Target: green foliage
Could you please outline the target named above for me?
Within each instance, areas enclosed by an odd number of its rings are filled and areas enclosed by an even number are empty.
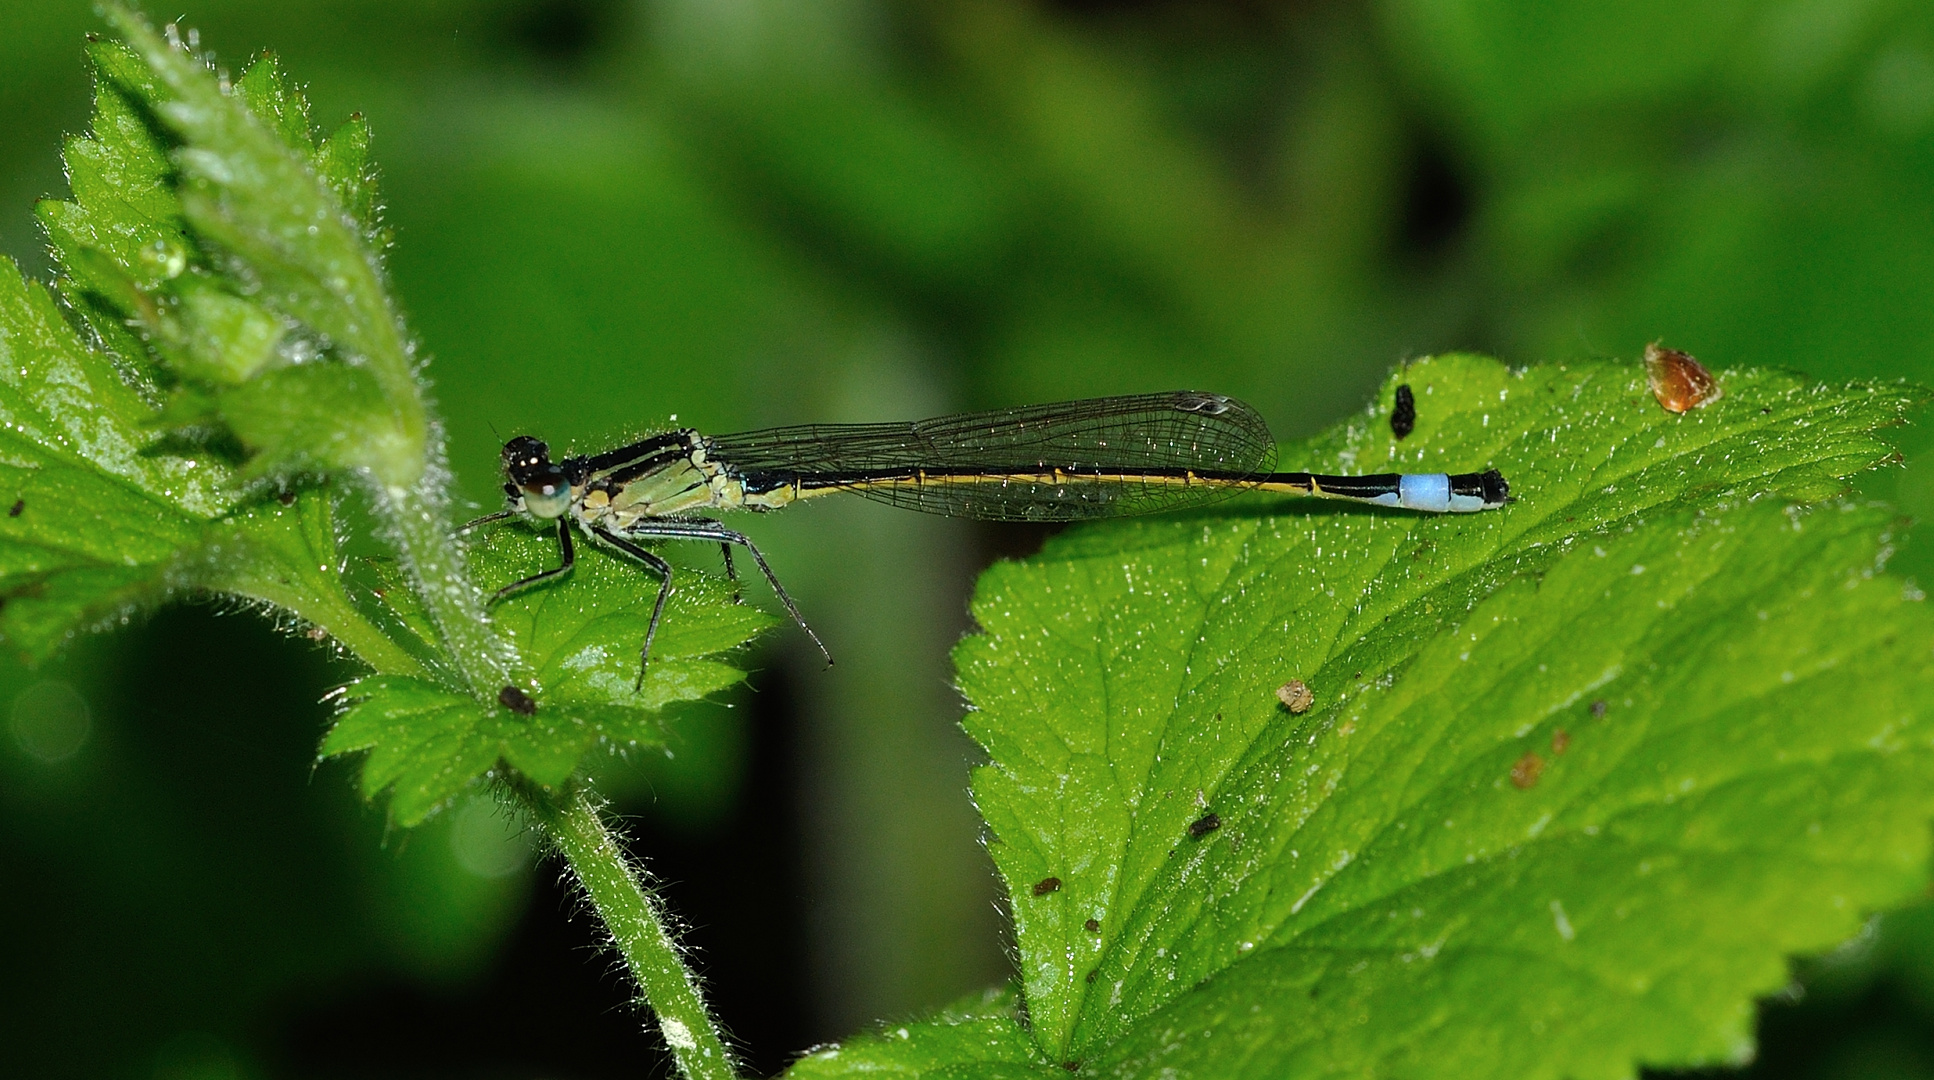
[[[570,579],[536,587],[499,605],[499,624],[531,665],[531,692],[541,704],[531,717],[418,678],[374,677],[346,688],[347,706],[321,748],[324,757],[368,750],[361,781],[366,796],[391,790],[390,812],[397,822],[410,827],[489,775],[500,759],[540,785],[555,786],[571,775],[587,752],[600,743],[620,750],[664,745],[661,710],[669,704],[702,698],[741,681],[743,672],[716,657],[741,645],[774,620],[758,609],[734,603],[723,585],[686,571],[669,603],[642,689],[635,690],[639,653],[656,595],[655,579],[631,565],[592,551],[579,557]],[[556,565],[556,542],[516,527],[501,527],[473,551],[473,564],[485,581],[507,584]],[[425,626],[405,591],[386,591],[385,600],[399,604],[395,617],[404,625]]]
[[[916,1024],[911,1024],[813,1052],[796,1063],[786,1076],[807,1080],[854,1075],[912,1078],[928,1075],[995,1080],[1006,1078],[1068,1076],[1067,1071],[1043,1057],[1018,1011],[1019,997],[1010,986],[953,1005]]]
[[[200,455],[189,457],[148,453],[154,435],[142,427],[153,409],[107,355],[90,347],[66,322],[44,287],[23,281],[11,262],[0,268],[0,495],[8,503],[0,524],[0,632],[12,648],[33,658],[44,657],[80,627],[104,620],[165,593],[185,551],[198,541],[208,523],[226,509],[219,466]]]
[[[1421,423],[1400,443],[1374,413],[1285,453],[1296,466],[1331,471],[1500,466],[1513,483],[1513,505],[1473,517],[1398,515],[1256,500],[1232,513],[1081,530],[984,577],[974,609],[983,631],[957,650],[971,731],[991,756],[973,782],[1014,916],[1031,1047],[1018,1048],[999,1015],[952,1058],[865,1042],[869,1064],[959,1075],[1056,1074],[1064,1062],[1110,1076],[1282,1076],[1460,1071],[1533,1076],[1625,1076],[1636,1065],[1736,1062],[1751,1050],[1752,998],[1783,985],[1787,954],[1825,949],[1924,887],[1934,787],[1934,677],[1924,663],[1934,630],[1916,595],[1882,572],[1895,525],[1883,511],[1830,502],[1808,508],[1773,496],[1822,499],[1891,453],[1873,434],[1924,395],[1906,388],[1822,387],[1780,372],[1728,371],[1722,401],[1680,417],[1657,408],[1635,366],[1594,363],[1513,371],[1477,357],[1446,357],[1409,367]],[[1316,708],[1294,716],[1273,692],[1292,677],[1312,687]],[[833,1055],[812,1059],[812,1076],[838,1073]]]
[[[739,646],[775,621],[759,608],[736,603],[724,582],[686,569],[678,569],[642,686],[638,688],[639,654],[657,592],[658,578],[649,571],[595,548],[580,552],[568,586],[556,582],[529,588],[494,607],[496,622],[529,662],[535,682],[549,698],[612,726],[614,740],[623,743],[632,724],[645,723],[632,738],[647,742],[656,732],[656,722],[630,718],[653,714],[668,704],[704,697],[742,679],[742,672],[713,658]],[[558,565],[558,547],[552,535],[514,526],[500,526],[471,551],[478,579],[496,588]]]
[[[1892,451],[1871,435],[1918,395],[1896,388],[1825,388],[1772,372],[1732,371],[1724,402],[1681,418],[1658,412],[1632,370],[1597,363],[1514,372],[1465,356],[1413,367],[1424,423],[1407,443],[1391,442],[1376,415],[1300,446],[1289,464],[1345,471],[1503,466],[1520,500],[1500,513],[1442,520],[1254,500],[1210,514],[1077,532],[986,579],[976,610],[986,633],[961,648],[974,732],[993,760],[975,779],[1017,925],[1020,988],[799,1062],[795,1072],[973,1075],[1281,1075],[1447,1071],[1623,1076],[1633,1064],[1730,1061],[1747,1046],[1750,998],[1784,980],[1783,955],[1822,948],[1922,885],[1926,850],[1926,616],[1882,570],[1896,525],[1874,508],[1819,501]],[[0,273],[1,472],[23,493],[0,525],[0,629],[18,649],[42,654],[78,629],[184,589],[261,599],[326,629],[378,672],[352,685],[326,752],[368,751],[362,783],[408,825],[507,765],[537,784],[562,784],[596,744],[653,746],[661,708],[739,677],[717,658],[770,620],[684,572],[643,694],[629,690],[653,581],[593,552],[573,576],[499,606],[507,670],[538,699],[531,716],[493,702],[439,604],[476,593],[460,563],[379,562],[370,594],[343,581],[336,510],[352,476],[406,491],[438,463],[406,336],[383,289],[368,130],[357,120],[317,142],[305,103],[269,58],[248,67],[231,87],[125,18],[139,51],[99,44],[95,130],[67,148],[75,200],[42,208],[65,275],[53,294]],[[1028,72],[995,88],[1058,182],[1096,212],[1022,211],[1044,184],[1026,170],[975,170],[975,147],[917,116],[878,111],[870,92],[794,98],[798,118],[831,100],[863,122],[736,134],[822,155],[820,213],[872,231],[870,250],[966,285],[1009,248],[996,231],[1031,214],[1117,241],[1146,296],[1012,277],[1027,328],[1005,362],[1024,386],[1077,378],[1038,359],[1108,351],[1082,335],[1133,339],[1172,370],[1175,336],[1139,332],[1120,311],[1174,310],[1262,357],[1308,321],[1292,259],[1235,241],[1265,236],[1109,76],[1025,16],[960,22],[948,47]],[[504,527],[469,552],[476,581],[490,588],[553,564],[548,537]],[[857,146],[950,178],[939,186],[882,182],[845,152]],[[1144,141],[1175,167],[1143,191],[1117,160]],[[1310,682],[1319,707],[1299,718],[1277,708],[1272,689],[1289,676]],[[433,499],[410,508],[441,532],[445,507]],[[881,200],[912,200],[874,223]]]
[[[1914,899],[1927,886],[1927,821],[1934,812],[1934,674],[1925,663],[1934,623],[1880,568],[1891,524],[1885,514],[1830,503],[1808,512],[1764,504],[1660,524],[1575,550],[1538,577],[1516,578],[1423,648],[1393,685],[1370,685],[1320,721],[1277,725],[1215,782],[1215,803],[1230,809],[1215,839],[1170,859],[1129,903],[1091,998],[1120,1002],[1122,1021],[1089,1013],[1104,1074],[1249,1077],[1466,1068],[1524,1077],[1624,1077],[1637,1065],[1743,1064],[1753,1053],[1754,998],[1785,985],[1787,954],[1821,951],[1855,934],[1869,913]]]
[[[0,272],[0,465],[13,511],[0,520],[0,634],[29,657],[43,657],[76,631],[185,590],[237,596],[273,605],[329,632],[379,673],[354,684],[324,754],[371,750],[363,790],[394,790],[393,817],[411,826],[504,763],[545,787],[562,783],[600,740],[621,748],[661,743],[660,710],[734,684],[742,673],[713,657],[742,644],[771,620],[694,573],[675,596],[644,691],[632,689],[654,588],[594,553],[570,579],[505,604],[503,625],[540,708],[527,718],[492,699],[502,684],[473,687],[464,647],[500,648],[489,634],[451,635],[447,615],[479,592],[452,556],[425,568],[450,541],[419,504],[390,521],[407,557],[384,565],[378,589],[362,591],[344,578],[332,475],[373,478],[380,509],[403,497],[435,508],[437,491],[414,489],[432,455],[406,336],[383,289],[377,252],[388,242],[376,214],[367,126],[355,118],[321,143],[311,133],[308,105],[269,56],[255,61],[231,87],[131,15],[110,14],[134,46],[95,42],[96,114],[90,135],[67,144],[75,198],[40,207],[65,275],[59,286],[80,326],[71,325],[46,289]],[[556,555],[541,537],[505,528],[476,552],[484,576],[513,581]]]

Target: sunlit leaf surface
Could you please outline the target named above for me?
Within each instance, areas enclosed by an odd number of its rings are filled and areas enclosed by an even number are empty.
[[[1783,985],[1787,954],[1824,948],[1854,933],[1867,912],[1908,899],[1924,884],[1934,762],[1922,724],[1934,701],[1934,628],[1912,591],[1881,572],[1894,524],[1885,512],[1833,503],[1804,507],[1891,453],[1875,434],[1920,395],[1900,388],[1825,388],[1776,372],[1724,372],[1726,399],[1681,417],[1659,409],[1636,366],[1595,363],[1512,371],[1487,360],[1457,356],[1411,366],[1418,430],[1397,443],[1378,412],[1285,453],[1284,462],[1332,472],[1502,468],[1518,501],[1491,514],[1431,517],[1257,499],[1231,512],[1082,529],[984,577],[974,610],[983,630],[958,650],[970,730],[993,758],[974,778],[1016,924],[1026,1022],[1049,1061],[1110,1075],[1224,1077],[1479,1071],[1550,1076],[1628,1076],[1635,1065],[1736,1061],[1751,1048],[1752,998]],[[1274,692],[1292,677],[1309,684],[1315,707],[1293,715]]]

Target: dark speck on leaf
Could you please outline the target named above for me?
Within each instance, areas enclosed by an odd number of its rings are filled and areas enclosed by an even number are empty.
[[[533,716],[537,710],[537,703],[524,691],[513,685],[505,685],[498,694],[499,705],[523,716]]]
[[[286,507],[294,505],[297,497],[295,492],[285,490],[277,494],[277,500],[281,505]]]
[[[1086,974],[1085,981],[1090,984],[1094,983],[1098,974],[1098,969],[1092,969]]]
[[[9,518],[16,518],[20,516],[24,510],[25,504],[24,499],[17,499],[9,509],[8,514]]]
[[[1606,713],[1608,706],[1606,701],[1602,699],[1597,699],[1592,702],[1590,708],[1591,715],[1595,718],[1602,718]]]
[[[1102,927],[1097,919],[1089,918],[1083,924],[1085,930],[1090,933],[1099,933]]]
[[[1062,881],[1057,877],[1050,876],[1043,879],[1035,884],[1032,888],[1033,895],[1042,896],[1056,892],[1062,887]]]
[[[1398,385],[1395,391],[1394,406],[1390,418],[1391,429],[1396,439],[1401,440],[1408,436],[1414,428],[1416,419],[1415,401],[1413,393],[1408,383]]]
[[[1190,825],[1188,830],[1191,837],[1198,840],[1221,827],[1220,816],[1213,812],[1205,814]]]

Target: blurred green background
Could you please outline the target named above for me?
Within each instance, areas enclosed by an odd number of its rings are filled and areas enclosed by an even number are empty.
[[[1934,378],[1934,7],[1908,0],[1105,2],[755,0],[191,0],[179,13],[232,70],[263,47],[280,51],[328,127],[358,109],[372,118],[395,247],[393,282],[427,354],[463,495],[494,507],[496,445],[525,430],[582,450],[677,419],[705,428],[884,419],[1098,394],[1192,386],[1251,399],[1286,439],[1342,418],[1403,358],[1473,348],[1519,363],[1636,354],[1658,338],[1717,367],[1773,364],[1828,378]],[[347,769],[311,763],[341,662],[251,613],[202,605],[150,615],[37,671],[0,667],[0,1061],[9,1075],[94,1077],[630,1076],[664,1069],[588,924],[513,823],[480,798],[405,837],[351,797]],[[636,842],[685,920],[727,1024],[766,1073],[804,1047],[1001,980],[1007,969],[991,869],[979,850],[947,658],[977,569],[1039,543],[1039,534],[942,522],[865,504],[818,506],[748,523],[841,663],[823,671],[798,633],[770,634],[743,693],[681,715],[674,758],[602,764]],[[1768,1014],[1763,1076],[1934,1076],[1934,915],[1910,913],[1818,964]],[[46,277],[33,200],[62,192],[59,140],[89,116],[81,35],[100,28],[87,0],[0,0],[0,250]],[[1865,491],[1921,516],[1934,509],[1927,434],[1906,430],[1910,467],[1872,478]],[[1934,549],[1923,544],[1893,565],[1927,581]]]

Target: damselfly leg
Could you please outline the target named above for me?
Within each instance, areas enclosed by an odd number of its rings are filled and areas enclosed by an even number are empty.
[[[574,546],[568,522],[559,518],[557,532],[560,549],[561,565],[512,583],[500,589],[489,597],[486,604],[492,604],[534,585],[568,574],[574,566]]]
[[[592,526],[588,530],[594,538],[659,575],[661,581],[640,652],[640,664],[635,688],[641,688],[656,635],[673,588],[673,569],[665,559],[632,541],[636,536],[719,541],[737,602],[738,584],[731,548],[735,544],[745,547],[793,620],[821,651],[829,666],[834,662],[825,645],[803,618],[797,606],[750,538],[711,519],[661,519],[635,522],[621,534],[601,526]],[[574,568],[575,553],[569,520],[558,518],[557,531],[561,565],[509,584],[491,595],[487,603],[492,604],[537,585],[567,574]],[[505,515],[491,515],[472,524],[495,519]]]
[[[735,569],[731,547],[729,543],[721,542],[720,547],[722,553],[725,573],[732,590],[732,599],[735,604],[741,602],[741,585]]]
[[[596,538],[644,565],[662,577],[640,654],[639,672],[634,683],[634,692],[641,690],[653,643],[666,604],[673,590],[671,565],[661,557],[601,527],[593,527],[591,531]]]
[[[459,527],[458,533],[466,533],[481,525],[518,516],[520,512],[512,508],[477,517]]]
[[[820,650],[829,666],[834,663],[829,651],[818,636],[805,621],[796,604],[784,588],[760,551],[750,538],[711,519],[697,518],[641,518],[625,526],[624,533],[628,538],[645,536],[719,541],[727,559],[728,574],[732,572],[730,546],[735,544],[745,548],[793,620]],[[656,626],[656,613],[647,639]]]

